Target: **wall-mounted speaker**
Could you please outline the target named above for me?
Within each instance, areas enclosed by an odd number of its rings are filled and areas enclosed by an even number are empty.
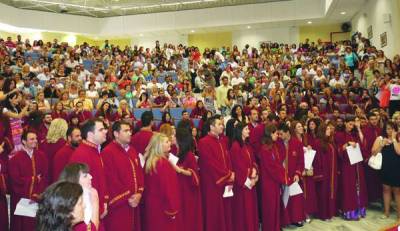
[[[346,22],[342,24],[341,27],[342,32],[349,32],[353,29],[352,28],[351,22]]]

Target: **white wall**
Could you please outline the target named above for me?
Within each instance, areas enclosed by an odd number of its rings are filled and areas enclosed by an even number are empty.
[[[352,20],[353,32],[358,31],[362,33],[364,37],[368,37],[367,28],[372,25],[373,36],[370,42],[379,49],[382,49],[385,53],[386,57],[392,59],[394,55],[400,53],[400,43],[398,39],[400,35],[400,27],[399,4],[399,0],[371,0],[367,2],[367,3]],[[385,32],[387,33],[387,46],[381,48],[380,35]],[[385,23],[384,21],[384,14],[391,14],[391,23]]]
[[[269,28],[253,30],[246,30],[234,31],[232,34],[232,44],[242,48],[247,44],[253,47],[259,48],[260,42],[263,41],[267,41],[283,43],[289,43],[287,44],[296,43],[296,45],[299,41],[299,32],[298,27],[278,27],[274,28]]]
[[[132,40],[132,45],[135,45],[142,46],[146,48],[151,48],[155,47],[155,41],[158,40],[162,46],[165,43],[170,43],[176,45],[180,44],[187,45],[188,43],[188,35],[186,34],[171,33],[167,35],[165,34],[161,34],[153,33],[148,35],[144,34],[143,37],[134,37]]]

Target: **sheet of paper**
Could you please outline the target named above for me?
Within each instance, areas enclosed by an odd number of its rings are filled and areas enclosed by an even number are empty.
[[[305,169],[309,169],[308,170],[312,168],[312,164],[316,154],[316,151],[312,149],[310,149],[304,148],[304,157]]]
[[[143,168],[145,164],[145,158],[143,154],[141,153],[139,153],[139,157],[140,163],[142,167]]]
[[[285,186],[287,185],[283,186],[282,200],[283,200],[284,207],[286,208],[288,203],[289,197],[289,186]]]
[[[177,165],[177,163],[179,160],[179,158],[173,154],[171,153],[169,153],[169,158],[168,159],[171,164],[176,165]]]
[[[357,143],[355,148],[351,146],[347,146],[346,148],[347,152],[350,162],[351,165],[358,163],[362,161],[363,161],[363,159],[359,144]]]
[[[225,185],[224,195],[223,193],[223,198],[232,197],[234,195],[233,192],[233,186],[231,185],[227,185],[226,187]]]
[[[19,202],[18,202],[15,210],[14,215],[24,216],[31,217],[35,217],[38,209],[38,204],[35,202],[25,198],[21,198]]]
[[[247,178],[244,184],[247,188],[252,189],[252,184],[251,186],[252,183],[250,179],[248,178]]]
[[[303,193],[303,192],[298,182],[296,182],[292,183],[289,187],[289,196],[293,196]]]

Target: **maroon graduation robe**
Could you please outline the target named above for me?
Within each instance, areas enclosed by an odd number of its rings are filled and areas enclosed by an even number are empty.
[[[232,210],[231,205],[232,197],[223,198],[225,186],[234,184],[229,179],[233,173],[229,154],[228,154],[225,140],[222,138],[218,138],[209,134],[199,140],[199,163],[202,195],[204,226],[205,231],[232,231]]]
[[[320,140],[315,143],[316,156],[314,162],[314,176],[320,176],[316,181],[317,201],[318,207],[316,215],[319,218],[324,220],[333,218],[337,212],[337,200],[338,180],[337,149],[332,143],[327,145],[326,149],[322,147]]]
[[[178,231],[182,230],[182,222],[181,199],[176,171],[165,157],[161,157],[157,162],[154,170],[150,173],[145,173],[145,181],[144,204],[146,205],[144,209],[145,213],[144,214],[145,222],[144,231],[158,231],[162,230],[167,231]]]
[[[107,186],[108,186],[110,199],[109,202],[108,213],[105,219],[105,224],[106,230],[140,230],[139,217],[139,212],[138,207],[132,208],[129,204],[128,199],[134,194],[138,193],[142,194],[144,190],[143,170],[140,164],[137,151],[132,146],[128,146],[127,150],[114,140],[100,153],[103,160]],[[136,220],[132,218],[137,217]]]
[[[39,149],[46,154],[48,162],[49,183],[53,183],[54,182],[57,180],[57,176],[53,177],[53,160],[56,153],[59,150],[66,144],[66,140],[62,138],[55,143],[48,143],[46,139],[44,142],[39,145]]]
[[[48,184],[48,164],[47,159],[44,153],[38,150],[34,150],[32,158],[23,150],[14,153],[16,154],[9,160],[8,168],[11,190],[11,231],[30,231],[35,230],[35,218],[14,215],[16,206],[20,199],[23,198],[34,200],[38,200],[39,195],[44,191]]]
[[[313,176],[303,176],[302,181],[305,203],[304,202],[305,211],[306,215],[312,215],[316,213],[317,209],[317,196],[315,184],[315,177],[318,178],[321,176],[317,176],[315,172],[314,172]],[[302,143],[304,147],[310,145],[313,150],[315,150],[315,142],[318,139],[310,134],[306,134],[306,135]],[[313,166],[312,164],[314,170],[315,167],[315,159],[314,157]]]
[[[335,136],[336,145],[338,150],[338,155],[340,163],[340,173],[341,173],[339,182],[340,196],[340,208],[343,212],[347,212],[352,211],[359,208],[366,207],[367,203],[367,195],[363,163],[361,162],[351,165],[348,156],[347,151],[342,149],[344,144],[350,141],[357,142],[362,150],[363,145],[360,141],[357,135],[350,134],[346,132],[337,132]],[[359,194],[357,194],[357,183],[360,187]]]
[[[140,131],[135,134],[131,137],[131,144],[135,149],[138,153],[140,153],[144,155],[145,151],[145,150],[153,135],[153,132],[148,130],[141,129]]]
[[[183,230],[199,231],[203,231],[203,227],[202,206],[201,201],[200,182],[197,162],[195,156],[192,152],[186,154],[184,161],[178,161],[178,166],[192,173],[191,177],[182,174],[178,174],[179,191],[180,191],[182,204],[182,210]]]
[[[260,178],[261,182],[262,208],[262,231],[281,231],[281,210],[283,209],[283,205],[281,195],[281,186],[290,184],[290,180],[283,165],[283,162],[285,154],[285,148],[281,142],[276,142],[270,147],[264,144],[260,150],[260,170],[262,177]]]
[[[264,134],[265,130],[265,125],[264,123],[260,123],[254,128],[250,130],[249,142],[253,149],[255,154],[256,158],[260,158],[258,156],[258,154],[262,145],[262,138]]]
[[[245,144],[241,147],[237,141],[232,144],[230,152],[232,163],[232,168],[235,173],[235,179],[234,186],[233,190],[234,194],[232,202],[232,220],[233,230],[238,231],[258,231],[259,229],[258,213],[257,202],[257,195],[256,188],[249,189],[245,184],[246,180],[252,178],[251,176],[253,168],[257,169],[258,173],[258,167],[255,162],[255,158],[250,146]]]
[[[72,154],[75,150],[75,147],[74,147],[67,143],[62,148],[58,150],[54,156],[52,165],[53,163],[52,171],[53,169],[52,175],[54,180],[57,180],[65,167],[67,165]]]
[[[377,201],[378,199],[382,198],[382,183],[380,179],[379,172],[379,170],[375,170],[371,168],[368,164],[367,159],[364,162],[364,166],[366,183],[368,196],[368,200],[371,202]],[[364,136],[364,140],[369,141],[365,143],[365,155],[367,158],[371,157],[372,149],[373,144],[376,138],[382,134],[382,132],[381,128],[372,126],[373,125],[367,125],[362,131]]]
[[[90,224],[86,224],[83,222],[80,223],[75,225],[72,230],[75,231],[97,231],[96,227],[95,226],[91,221]]]
[[[297,175],[301,181],[303,170],[304,172],[304,155],[303,146],[302,142],[298,139],[293,136],[288,142],[288,147],[285,146],[285,153],[284,164],[286,173],[289,178],[293,179]],[[283,224],[288,225],[294,223],[301,222],[305,220],[304,205],[304,193],[299,195],[289,197],[288,203],[286,207],[283,212]],[[302,191],[304,192],[304,186]],[[298,183],[301,185],[301,182]]]
[[[7,182],[8,178],[6,177],[8,176],[7,169],[6,160],[5,162],[4,158],[0,158],[0,230],[4,230],[5,231],[9,230],[8,219],[8,206],[6,197],[6,193],[10,193],[8,191]],[[0,155],[5,155],[1,153],[0,153]]]
[[[103,162],[97,145],[94,144],[85,140],[83,140],[79,147],[75,149],[71,156],[69,163],[83,163],[88,165],[92,179],[92,186],[98,191],[99,199],[99,206],[100,214],[104,213],[104,203],[108,203],[109,196],[106,184],[105,177]]]

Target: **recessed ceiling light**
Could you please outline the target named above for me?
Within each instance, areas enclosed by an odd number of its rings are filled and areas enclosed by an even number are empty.
[[[191,33],[194,33],[195,31],[196,30],[191,30]]]
[[[339,13],[342,15],[345,15],[347,13],[343,11],[344,12]]]
[[[142,32],[141,34],[139,34],[140,37],[144,37],[143,36]]]
[[[309,21],[306,23],[311,24],[312,24],[312,21]]]
[[[251,27],[252,26],[247,26],[247,29],[250,29]]]

